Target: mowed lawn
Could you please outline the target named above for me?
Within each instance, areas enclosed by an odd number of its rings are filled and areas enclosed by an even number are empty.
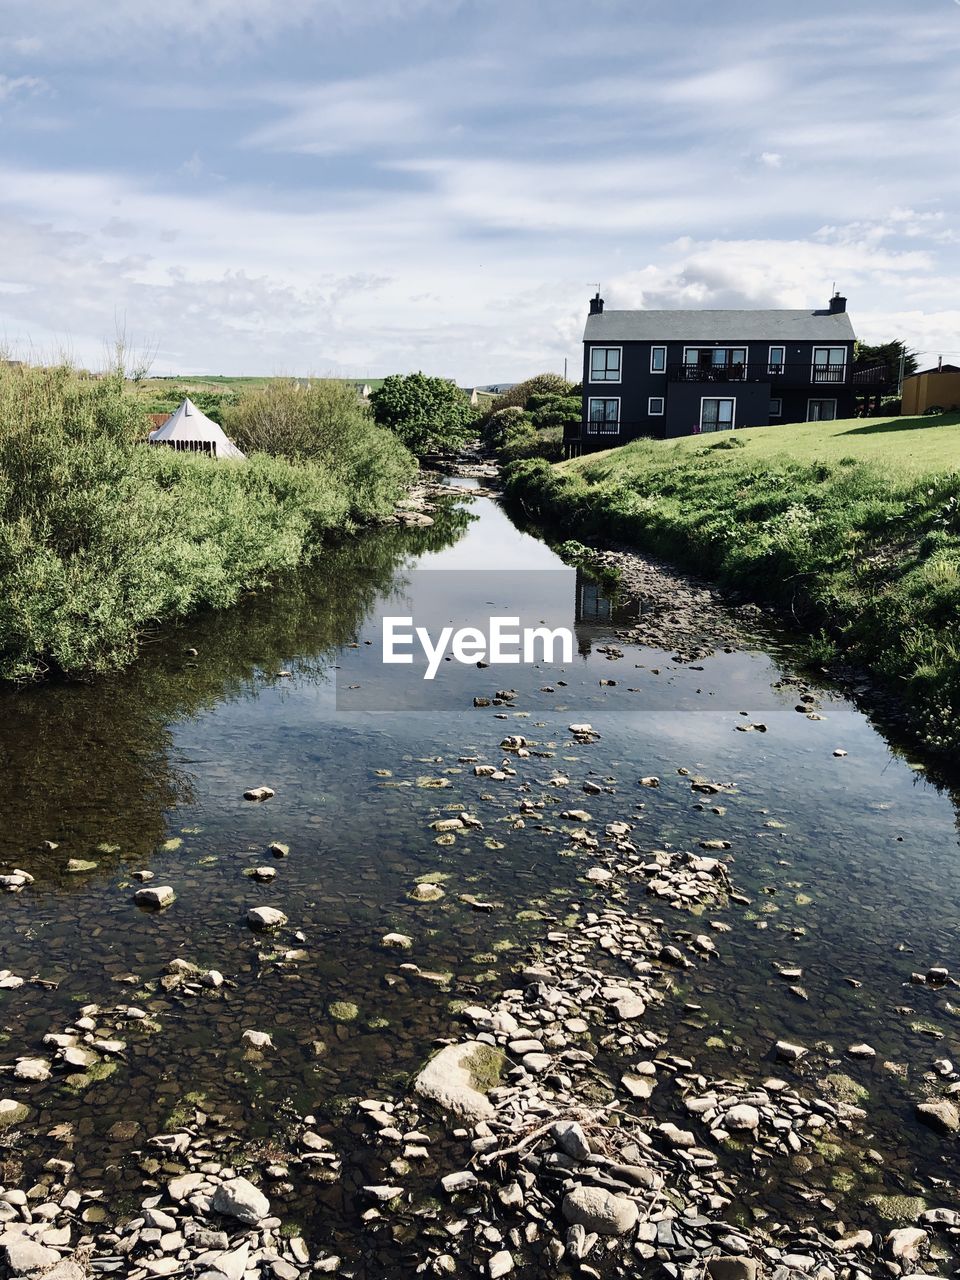
[[[777,458],[806,463],[819,462],[835,463],[852,460],[878,464],[897,476],[939,475],[960,471],[960,412],[934,416],[852,419],[829,422],[812,422],[743,429],[728,433],[684,437],[675,441],[642,441],[614,450],[591,454],[562,465],[562,470],[580,470],[589,465],[593,477],[599,478],[607,458],[611,462],[610,476],[616,472],[627,478],[633,463],[645,469],[657,454],[661,465],[675,453],[678,464],[688,461],[690,454],[712,450],[723,457],[723,441],[737,441],[735,453],[739,463],[749,464]]]

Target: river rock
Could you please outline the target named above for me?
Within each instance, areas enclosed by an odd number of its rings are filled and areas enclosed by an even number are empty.
[[[735,1131],[755,1131],[759,1127],[760,1119],[760,1113],[756,1108],[748,1104],[738,1104],[731,1108],[725,1115],[723,1123],[726,1128]]]
[[[568,1121],[559,1121],[554,1124],[552,1132],[558,1147],[567,1155],[576,1160],[581,1161],[587,1160],[591,1154],[591,1147],[582,1126],[578,1122]]]
[[[247,790],[243,794],[243,798],[248,801],[261,802],[273,797],[276,794],[274,790],[267,786],[261,785]]]
[[[60,1262],[60,1254],[54,1250],[21,1236],[13,1236],[5,1232],[2,1241],[10,1274],[16,1276],[47,1270]]]
[[[274,1048],[271,1034],[251,1029],[247,1029],[242,1034],[241,1038],[242,1042],[258,1050],[269,1048]]]
[[[247,923],[254,929],[273,929],[281,927],[286,924],[288,919],[286,915],[278,909],[264,906],[252,908],[247,912]]]
[[[264,1218],[269,1217],[270,1207],[269,1200],[261,1191],[245,1178],[237,1177],[217,1187],[212,1200],[212,1207],[216,1212],[235,1218],[252,1225],[257,1225]]]
[[[919,1120],[930,1127],[944,1134],[956,1132],[960,1126],[960,1113],[955,1105],[944,1099],[918,1104],[916,1108],[916,1115]]]
[[[728,1255],[709,1259],[706,1265],[707,1273],[711,1280],[757,1280],[759,1273],[759,1265],[756,1259],[744,1256],[732,1256]]]
[[[137,890],[134,895],[134,901],[138,906],[153,910],[158,910],[166,908],[174,902],[176,896],[172,886],[149,886]]]
[[[497,1280],[513,1271],[513,1258],[509,1251],[501,1250],[490,1258],[488,1264],[488,1273],[491,1280]]]
[[[496,1083],[503,1058],[500,1051],[478,1041],[470,1040],[457,1045],[446,1046],[431,1058],[416,1076],[413,1085],[414,1091],[420,1096],[436,1102],[441,1108],[463,1118],[476,1121],[491,1119],[495,1113],[485,1091]]]
[[[409,895],[414,902],[431,902],[436,901],[444,896],[444,891],[442,887],[436,883],[426,882],[422,882],[413,887]]]
[[[381,939],[381,947],[405,950],[410,950],[413,946],[413,940],[410,936],[399,933],[387,933]]]
[[[183,1201],[201,1186],[205,1180],[205,1175],[195,1172],[184,1174],[173,1179],[167,1184],[167,1192],[170,1198],[177,1202]]]
[[[799,1060],[807,1054],[808,1050],[802,1046],[786,1040],[781,1040],[776,1043],[775,1049],[777,1057],[784,1061],[794,1062]]]
[[[577,1185],[565,1196],[562,1203],[562,1214],[568,1223],[582,1226],[587,1231],[607,1236],[624,1234],[633,1229],[637,1222],[639,1214],[636,1202],[627,1197],[616,1195],[602,1188]]]
[[[885,1248],[891,1258],[898,1260],[912,1261],[917,1258],[921,1249],[928,1241],[927,1231],[912,1226],[892,1230],[885,1239]]]
[[[47,1060],[39,1058],[22,1058],[15,1064],[14,1075],[19,1079],[37,1082],[41,1082],[49,1079],[51,1072],[50,1065]]]

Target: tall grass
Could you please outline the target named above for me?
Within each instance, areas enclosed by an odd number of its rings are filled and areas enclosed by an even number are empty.
[[[880,677],[910,709],[910,727],[931,751],[950,757],[960,748],[960,474],[898,475],[887,466],[848,458],[826,461],[800,461],[784,453],[759,458],[731,446],[735,438],[698,451],[668,449],[658,442],[641,442],[557,468],[540,461],[517,463],[507,471],[507,496],[532,518],[563,529],[564,535],[633,543],[773,603],[813,635],[819,634]]]
[[[386,477],[377,472],[377,460],[358,457],[350,467],[331,466],[321,459],[293,463],[258,453],[239,464],[145,446],[143,416],[119,376],[90,380],[63,369],[0,370],[0,679],[35,678],[48,672],[77,675],[120,667],[133,658],[144,630],[160,620],[180,616],[202,606],[231,605],[244,590],[319,554],[326,537],[389,510],[414,464],[401,450],[387,456]]]

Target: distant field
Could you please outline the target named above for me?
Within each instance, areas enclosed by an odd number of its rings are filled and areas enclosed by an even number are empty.
[[[140,385],[149,394],[164,394],[169,391],[172,385],[190,390],[222,393],[237,392],[254,389],[267,385],[277,379],[273,376],[256,376],[238,377],[223,375],[170,375],[170,376],[146,378]],[[335,380],[360,386],[367,385],[374,389],[382,385],[383,378],[360,379],[344,378]]]
[[[635,464],[645,469],[653,458],[665,464],[674,453],[678,463],[687,461],[689,455],[714,449],[724,441],[737,441],[737,462],[747,464],[777,457],[808,463],[817,461],[834,462],[850,459],[878,464],[900,474],[939,474],[960,470],[960,413],[935,416],[851,419],[828,422],[810,422],[744,429],[731,433],[684,437],[675,441],[646,441],[590,455],[562,465],[560,469],[575,471],[588,467],[596,478],[602,473],[605,458],[610,460],[609,474],[627,475]]]

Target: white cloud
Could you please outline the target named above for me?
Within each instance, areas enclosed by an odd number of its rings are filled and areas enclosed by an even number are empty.
[[[43,91],[46,87],[45,81],[33,76],[21,75],[14,78],[0,73],[0,103],[7,101],[18,95],[32,95]]]

